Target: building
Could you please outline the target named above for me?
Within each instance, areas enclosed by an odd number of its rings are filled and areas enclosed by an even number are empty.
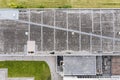
[[[10,56],[8,55],[17,56],[29,56],[55,56],[56,58],[56,71],[62,76],[64,80],[72,79],[73,80],[82,80],[83,78],[91,80],[97,79],[95,80],[101,79],[101,80],[105,79],[112,80],[119,80],[120,72],[120,17],[120,9],[1,9],[0,12],[0,56]],[[29,47],[30,44],[35,45]],[[9,16],[8,14],[9,11]]]

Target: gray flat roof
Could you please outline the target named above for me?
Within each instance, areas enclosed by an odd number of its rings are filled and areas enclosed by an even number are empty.
[[[63,58],[64,60],[64,64],[63,68],[64,72],[64,75],[96,75],[96,57],[90,56],[68,56]]]

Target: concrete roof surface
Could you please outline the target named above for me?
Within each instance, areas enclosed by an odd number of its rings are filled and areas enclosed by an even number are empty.
[[[67,56],[69,57],[64,57],[64,65],[63,70],[64,68],[64,74],[67,75],[96,75],[96,57],[87,56],[81,57],[83,56]]]

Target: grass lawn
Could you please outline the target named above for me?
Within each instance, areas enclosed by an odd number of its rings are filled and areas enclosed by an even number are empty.
[[[9,4],[13,2],[13,3],[18,5],[21,4],[28,8],[37,8],[42,6],[43,7],[44,6],[46,8],[56,8],[66,5],[70,5],[74,8],[120,8],[120,0],[0,0],[0,7],[9,7]]]
[[[34,77],[35,79],[36,80],[51,80],[51,77],[49,67],[46,62],[42,61],[0,61],[0,68],[8,68],[8,77]]]

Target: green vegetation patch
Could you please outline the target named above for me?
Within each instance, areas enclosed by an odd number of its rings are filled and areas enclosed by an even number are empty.
[[[120,8],[120,0],[0,0],[0,7],[5,8]]]
[[[116,5],[120,6],[120,3],[100,3],[103,5]]]
[[[70,5],[65,5],[58,7],[59,8],[72,8],[72,6]]]
[[[34,77],[35,79],[36,80],[51,80],[51,76],[50,72],[49,67],[46,62],[42,61],[0,61],[0,68],[8,68],[8,77],[13,77],[11,78],[18,77]]]

